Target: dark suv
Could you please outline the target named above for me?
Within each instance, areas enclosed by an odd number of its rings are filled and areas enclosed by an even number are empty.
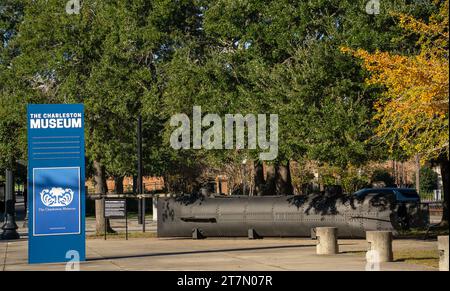
[[[369,194],[393,194],[397,202],[420,202],[420,198],[416,190],[415,189],[407,188],[364,188],[352,194],[358,198],[362,198]]]

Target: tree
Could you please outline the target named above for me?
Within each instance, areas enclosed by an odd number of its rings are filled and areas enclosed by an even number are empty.
[[[0,150],[3,157],[25,156],[25,119],[21,116],[26,102],[60,103],[83,102],[86,107],[87,167],[97,182],[99,191],[105,192],[104,181],[108,175],[120,180],[123,175],[135,174],[135,148],[136,116],[142,113],[144,126],[144,151],[145,173],[176,177],[167,180],[190,184],[188,188],[194,189],[206,172],[213,173],[216,169],[240,168],[242,159],[251,159],[256,166],[255,184],[258,194],[291,194],[290,164],[294,160],[313,159],[343,168],[359,165],[370,159],[378,158],[384,151],[375,142],[366,140],[373,134],[373,103],[382,90],[381,86],[368,86],[363,82],[368,73],[360,69],[357,61],[339,50],[340,46],[360,47],[370,51],[381,48],[391,52],[414,50],[413,35],[400,38],[401,30],[395,23],[395,18],[386,13],[375,16],[364,12],[364,0],[358,6],[352,1],[257,1],[189,0],[83,1],[80,14],[67,15],[60,1],[7,1],[0,3],[1,36],[7,41],[0,55],[1,103],[12,108],[0,112],[5,117],[0,125]],[[203,113],[242,113],[275,113],[279,115],[279,154],[276,160],[266,165],[268,170],[267,181],[262,178],[262,161],[258,160],[259,150],[213,151],[171,149],[168,140],[173,129],[169,125],[170,117],[176,113],[192,114],[193,105],[202,106]],[[382,2],[382,10],[411,11],[415,17],[426,18],[430,12],[427,2],[407,4],[400,0]],[[103,222],[101,216],[98,220],[100,230]]]
[[[11,65],[11,61],[18,53],[17,49],[10,43],[17,37],[18,31],[18,26],[23,18],[24,2],[8,0],[0,3],[0,172],[3,173],[6,168],[15,169],[15,165],[17,160],[25,157],[26,147],[26,140],[25,121],[23,117],[27,108],[23,105],[26,101],[27,89],[21,81],[14,79],[14,69]]]
[[[381,84],[387,89],[375,105],[377,112],[375,119],[380,122],[376,130],[378,137],[388,144],[391,150],[398,144],[407,155],[412,156],[419,154],[422,162],[429,160],[437,160],[440,165],[443,178],[444,198],[444,211],[442,221],[443,226],[448,224],[449,166],[449,77],[448,42],[448,0],[446,1],[434,1],[435,12],[427,22],[402,13],[393,14],[399,19],[399,25],[408,33],[412,33],[418,35],[417,45],[419,49],[418,54],[408,55],[402,55],[379,51],[371,53],[362,49],[352,50],[343,47],[343,51],[350,52],[363,61],[363,66],[372,74],[368,80],[368,84]]]
[[[390,38],[398,33],[393,28],[394,24],[389,17],[383,16],[379,19],[374,20],[368,15],[359,11],[359,7],[345,1],[329,2],[310,1],[300,4],[296,9],[287,4],[285,9],[277,11],[271,10],[272,24],[291,16],[289,28],[294,27],[288,43],[281,42],[268,47],[268,51],[257,52],[263,56],[252,60],[249,77],[251,85],[247,91],[247,96],[256,96],[254,103],[260,105],[258,109],[280,114],[280,152],[278,163],[289,160],[313,159],[346,168],[351,165],[360,165],[369,160],[378,158],[377,143],[366,141],[373,133],[374,123],[370,121],[373,112],[372,108],[375,97],[380,91],[376,88],[368,88],[364,83],[365,74],[358,67],[356,62],[338,50],[343,43],[362,43],[368,48],[385,46],[389,47],[393,46]],[[279,59],[274,61],[272,53],[269,58],[262,53],[284,52]],[[252,47],[267,47],[259,44],[252,38]],[[264,42],[268,39],[264,38],[258,41]]]
[[[420,181],[419,186],[420,184],[420,192],[422,195],[422,193],[426,194],[431,193],[438,188],[438,175],[432,168],[425,166],[420,168],[420,172],[419,177]],[[415,181],[415,176],[414,179]]]
[[[354,1],[268,1],[264,3],[254,0],[231,2],[217,0],[201,3],[201,24],[197,27],[200,32],[194,39],[174,48],[173,59],[162,67],[164,79],[161,83],[166,118],[172,114],[180,112],[190,115],[193,105],[201,105],[203,113],[277,113],[280,117],[279,135],[280,149],[278,158],[274,163],[274,175],[270,175],[265,189],[275,189],[274,179],[281,176],[290,160],[315,159],[344,167],[350,164],[359,165],[370,159],[378,158],[383,152],[375,142],[366,142],[373,132],[373,102],[381,90],[364,84],[365,73],[358,67],[356,61],[338,50],[343,44],[358,45],[368,49],[383,47],[390,50],[411,49],[410,39],[392,40],[400,35],[400,30],[391,16],[385,13],[375,18],[364,12],[364,5],[355,5]],[[219,164],[233,159],[237,152],[178,151],[173,156],[184,162],[188,158],[194,162],[205,156]],[[383,9],[410,10],[419,15],[427,15],[426,3],[407,5],[402,1],[383,2]],[[238,155],[257,160],[257,151],[240,150]],[[279,185],[278,189],[290,189],[292,185]],[[278,183],[290,183],[287,179],[278,179]]]
[[[65,7],[59,0],[23,2],[23,18],[17,26],[18,34],[8,44],[8,59],[3,61],[3,49],[1,66],[8,68],[0,73],[0,78],[7,80],[2,85],[2,108],[1,142],[2,157],[10,157],[26,154],[25,146],[22,148],[15,145],[25,145],[25,134],[26,124],[24,112],[26,103],[85,103],[86,124],[86,153],[89,163],[94,164],[92,174],[96,183],[97,191],[106,192],[105,181],[107,174],[118,176],[134,172],[135,156],[135,133],[137,115],[143,110],[143,99],[157,100],[158,95],[156,63],[170,52],[169,46],[185,33],[190,19],[196,13],[191,7],[193,1],[182,1],[179,5],[170,1],[100,1],[87,0],[82,2],[80,14],[65,14]],[[98,202],[97,207],[97,230],[103,231],[102,203]],[[157,103],[145,102],[145,112],[156,112]],[[144,123],[159,119],[147,114]],[[8,136],[13,129],[21,134]],[[7,114],[6,109],[11,118],[3,120],[3,114]],[[155,137],[159,132],[152,132],[150,137]]]
[[[395,181],[391,174],[385,169],[375,169],[372,174],[370,179],[372,183],[375,182],[384,182],[385,186],[388,187],[392,187],[395,185]]]

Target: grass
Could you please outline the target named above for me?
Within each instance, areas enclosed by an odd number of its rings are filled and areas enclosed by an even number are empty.
[[[427,230],[425,229],[412,229],[405,231],[400,231],[397,237],[399,238],[424,239],[425,237],[430,238],[437,238],[437,236],[449,235],[449,230],[448,226],[437,226],[439,227],[434,227],[429,230],[427,235]]]
[[[439,254],[438,250],[427,250],[407,249],[409,250],[394,251],[394,261],[404,262],[407,263],[427,266],[430,267],[439,268]]]
[[[427,266],[428,267],[439,268],[439,254],[438,250],[408,249],[403,250],[398,250],[393,252],[394,262],[403,262],[411,264]],[[367,251],[351,251],[346,253],[351,253],[358,256],[365,256]]]
[[[140,232],[129,232],[128,235],[128,239],[135,238],[152,238],[157,237],[157,236],[156,232],[144,232],[146,233]],[[112,239],[125,239],[126,235],[125,236],[125,232],[117,232],[115,233],[108,233],[107,236],[107,240]],[[86,235],[87,240],[88,239],[104,239],[104,234],[90,234]]]

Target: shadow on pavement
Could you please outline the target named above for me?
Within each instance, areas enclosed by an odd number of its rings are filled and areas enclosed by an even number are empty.
[[[116,259],[142,258],[143,257],[167,256],[185,255],[194,254],[211,253],[230,252],[249,251],[258,250],[279,249],[292,248],[311,247],[315,247],[317,244],[312,244],[310,245],[295,245],[275,246],[259,247],[243,248],[221,249],[210,250],[188,251],[179,252],[159,253],[142,254],[130,255],[116,256],[112,256],[97,258],[89,258],[85,261],[96,261]]]

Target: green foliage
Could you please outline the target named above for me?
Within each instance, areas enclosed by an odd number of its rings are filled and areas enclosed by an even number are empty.
[[[375,169],[372,174],[370,179],[372,183],[375,182],[384,182],[384,183],[387,187],[391,186],[395,184],[394,178],[393,178],[388,170],[384,169]]]
[[[290,164],[290,168],[292,183],[293,187],[296,188],[298,193],[303,192],[301,191],[306,191],[305,186],[313,181],[314,177],[314,174],[310,169],[306,168],[304,164],[300,163],[295,166],[294,168],[293,164]]]
[[[320,175],[319,178],[319,183],[325,186],[341,185],[343,193],[350,194],[360,189],[368,187],[370,185],[369,178],[361,169],[351,166],[344,168],[329,165],[325,164],[326,165],[321,166],[319,170]]]
[[[318,183],[324,186],[328,186],[337,185],[339,184],[340,169],[336,167],[332,166],[328,164],[321,165],[318,170],[319,174]]]
[[[84,103],[86,110],[86,153],[89,161],[98,160],[104,164],[109,175],[119,176],[134,174],[136,166],[136,119],[139,114],[143,115],[145,173],[149,174],[191,178],[206,168],[238,163],[245,157],[255,159],[260,150],[220,151],[188,150],[175,151],[168,145],[172,129],[167,122],[174,113],[192,114],[193,105],[202,106],[203,113],[279,114],[279,154],[277,162],[311,159],[344,169],[385,155],[378,141],[373,140],[373,103],[383,88],[367,86],[364,81],[367,76],[355,59],[341,53],[339,49],[342,45],[375,50],[410,52],[416,49],[411,37],[404,36],[387,11],[405,11],[418,17],[426,18],[432,5],[426,1],[409,4],[402,0],[381,1],[383,13],[373,17],[364,11],[366,1],[334,0],[330,1],[246,0],[239,1],[169,0],[103,1],[83,0],[80,14],[67,15],[64,10],[65,3],[59,0],[2,0],[0,7],[0,169],[18,158],[26,158],[26,140],[25,103]],[[363,184],[358,178],[343,176],[344,189],[351,190]],[[329,173],[323,173],[323,184],[334,185],[337,178]]]
[[[360,176],[352,174],[343,177],[341,181],[343,192],[349,194],[356,192],[358,190],[369,187],[370,186],[368,177],[364,176]]]
[[[121,1],[82,1],[82,7],[79,15],[67,15],[64,10],[64,3],[56,0],[23,2],[24,17],[19,21],[6,17],[13,14],[0,3],[1,23],[7,28],[0,31],[12,30],[16,33],[9,33],[8,46],[1,51],[0,70],[1,90],[0,157],[3,165],[6,160],[26,155],[25,122],[25,103],[84,103],[86,110],[86,153],[89,161],[97,160],[102,162],[110,175],[134,174],[136,161],[136,122],[139,112],[144,111],[145,137],[145,147],[158,148],[160,144],[161,117],[157,115],[160,95],[157,83],[159,77],[157,66],[171,51],[168,46],[186,35],[186,31],[194,24],[199,10],[193,1],[182,1],[176,4],[172,1]],[[160,174],[165,156],[155,149],[145,153],[147,173]],[[154,99],[154,103],[145,102],[146,109],[142,110],[144,100]]]
[[[429,167],[425,166],[420,168],[419,180],[420,189],[420,193],[431,193],[438,188],[438,174]],[[416,181],[416,176],[414,173],[414,181]]]

